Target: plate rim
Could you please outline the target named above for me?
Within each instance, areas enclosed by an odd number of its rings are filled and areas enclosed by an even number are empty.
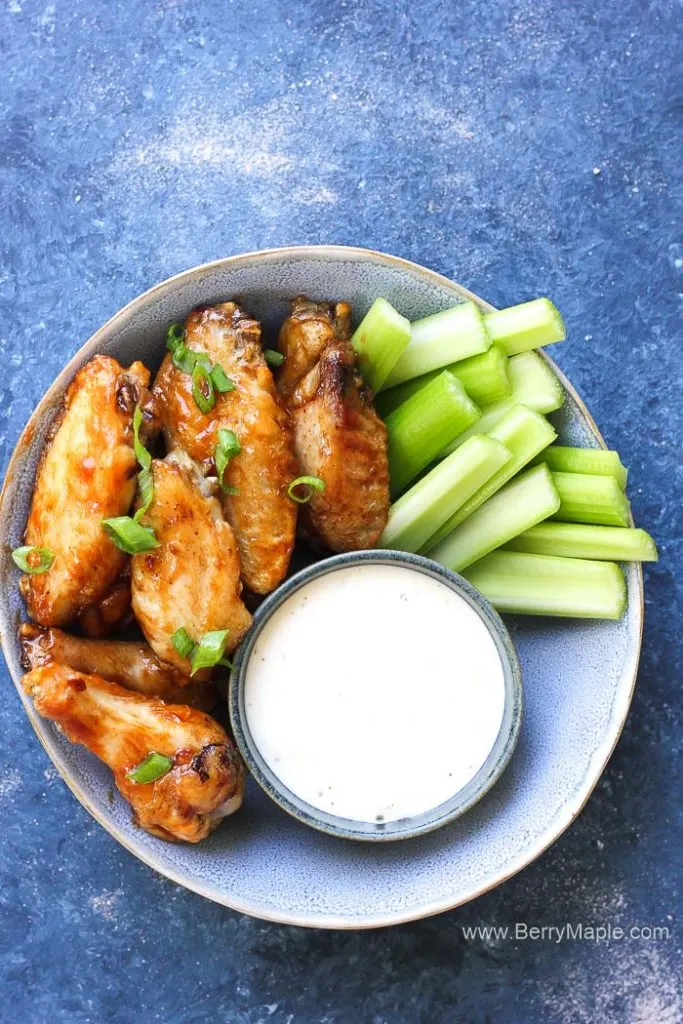
[[[221,892],[199,882],[190,881],[172,867],[156,863],[154,855],[138,849],[118,825],[103,818],[93,800],[73,779],[57,750],[53,750],[47,726],[37,714],[9,660],[8,653],[14,642],[13,625],[0,605],[0,644],[8,670],[36,736],[70,791],[100,826],[136,858],[171,881],[231,910],[269,922],[303,927],[353,931],[393,926],[423,919],[455,909],[489,892],[531,864],[556,842],[583,810],[602,775],[620,739],[633,699],[642,647],[644,620],[644,590],[642,565],[636,562],[636,587],[638,594],[638,634],[632,676],[613,738],[594,751],[585,776],[551,832],[544,832],[539,842],[492,880],[453,902],[445,899],[406,911],[355,919],[332,914],[315,917],[288,913],[268,912],[239,899],[229,899]],[[124,305],[100,326],[77,350],[44,393],[19,435],[9,460],[0,492],[0,525],[5,523],[7,495],[21,455],[32,443],[36,423],[63,393],[84,358],[94,354],[101,336],[111,331],[119,320],[184,279],[201,276],[216,269],[248,264],[270,258],[327,256],[338,260],[353,257],[373,260],[418,274],[449,290],[462,299],[474,301],[485,313],[496,308],[473,292],[442,274],[407,259],[365,247],[321,244],[277,247],[246,252],[199,264],[156,283]],[[541,353],[576,404],[600,447],[608,447],[593,417],[573,385],[551,357],[541,348]]]

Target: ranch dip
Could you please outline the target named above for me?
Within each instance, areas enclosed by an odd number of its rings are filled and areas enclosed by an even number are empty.
[[[307,583],[283,602],[263,628],[248,661],[245,683],[246,717],[254,742],[271,770],[294,794],[322,811],[362,822],[392,821],[425,812],[441,804],[464,786],[485,762],[500,730],[504,705],[504,671],[494,640],[476,611],[444,583],[401,565],[377,565],[368,563],[334,570]]]

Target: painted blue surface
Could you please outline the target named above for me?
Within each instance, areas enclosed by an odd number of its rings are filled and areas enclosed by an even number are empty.
[[[658,539],[662,561],[646,571],[647,623],[639,683],[628,725],[603,779],[577,822],[541,860],[477,903],[431,920],[376,933],[321,933],[264,924],[216,907],[158,877],[116,845],[76,803],[43,755],[3,672],[4,716],[0,744],[0,1021],[46,1022],[267,1022],[514,1022],[677,1022],[682,1020],[677,878],[681,876],[680,704],[681,656],[681,305],[683,289],[680,152],[679,7],[673,0],[561,3],[554,0],[383,2],[280,2],[5,0],[0,9],[0,245],[1,358],[0,453],[3,468],[30,410],[61,366],[98,325],[147,286],[190,265],[240,251],[290,243],[336,242],[371,246],[406,256],[450,275],[498,305],[548,293],[566,316],[570,340],[554,353],[631,469],[630,490],[636,519]],[[565,921],[625,927],[663,925],[670,939],[602,942],[465,938],[463,925],[562,925]]]

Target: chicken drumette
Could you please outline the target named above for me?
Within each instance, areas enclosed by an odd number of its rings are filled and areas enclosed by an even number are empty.
[[[213,686],[194,682],[176,668],[159,660],[149,646],[142,642],[95,639],[74,636],[56,628],[43,628],[30,623],[23,623],[19,629],[19,640],[22,651],[22,662],[25,669],[33,669],[54,661],[80,672],[97,675],[139,693],[160,698],[169,703],[182,703],[208,710],[216,703]]]
[[[160,659],[189,676],[189,661],[179,654],[172,641],[173,634],[182,627],[196,643],[205,632],[228,629],[226,651],[234,649],[250,625],[251,617],[241,598],[239,554],[232,529],[222,516],[220,504],[214,495],[217,482],[203,477],[199,468],[185,452],[178,449],[162,460],[152,460],[154,488],[153,500],[142,520],[143,524],[153,528],[159,547],[132,557],[132,604],[135,615],[151,647]]]
[[[197,842],[206,837],[222,818],[234,812],[242,803],[244,787],[244,770],[238,754],[222,727],[208,715],[198,710],[130,692],[98,675],[86,674],[52,661],[24,675],[23,685],[41,715],[56,722],[70,741],[84,745],[112,769],[118,790],[131,805],[137,824],[159,838],[177,841]],[[168,770],[152,782],[136,782],[129,774],[153,752],[169,760]]]
[[[153,429],[154,421],[147,386],[150,374],[139,361],[125,371],[114,358],[98,355],[79,371],[68,389],[63,410],[39,463],[32,503],[25,534],[25,544],[48,550],[55,557],[47,572],[22,577],[21,588],[31,617],[43,626],[66,624],[100,601],[122,572],[127,556],[113,544],[100,525],[103,519],[127,514],[135,494],[138,467],[133,447],[133,414],[137,403],[143,410],[143,437]]]
[[[301,295],[292,303],[292,312],[281,328],[278,344],[285,359],[277,384],[285,398],[292,422],[296,456],[301,474],[319,477],[325,484],[324,493],[316,492],[302,509],[302,523],[306,531],[332,551],[340,552],[373,547],[386,525],[390,503],[386,429],[374,410],[371,393],[358,373],[355,353],[350,343],[350,308],[347,303],[313,303]]]
[[[253,592],[266,595],[280,583],[287,571],[295,540],[296,508],[286,491],[296,473],[288,418],[280,402],[271,373],[261,350],[261,324],[245,315],[237,304],[229,302],[193,311],[187,319],[184,343],[191,351],[204,353],[213,364],[218,364],[235,385],[234,390],[216,396],[215,407],[203,414],[193,396],[191,376],[177,367],[169,353],[164,360],[154,385],[166,440],[171,448],[181,447],[203,465],[205,472],[215,473],[214,454],[220,427],[234,432],[242,451],[231,460],[223,478],[227,489],[220,495],[225,514],[234,531],[239,549],[244,583]]]

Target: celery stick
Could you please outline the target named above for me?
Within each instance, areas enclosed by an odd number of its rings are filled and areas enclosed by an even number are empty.
[[[565,557],[617,561],[658,561],[657,549],[653,538],[643,529],[557,522],[543,522],[516,537],[506,545],[506,550]]]
[[[411,326],[411,340],[389,375],[384,386],[389,388],[435,369],[485,351],[490,347],[491,340],[484,326],[483,314],[473,302],[464,302],[452,308],[414,322]]]
[[[512,388],[510,396],[486,406],[482,410],[481,432],[487,433],[509,409],[518,404],[524,405],[536,412],[544,415],[561,407],[564,401],[564,394],[561,384],[546,361],[536,353],[530,351],[514,356],[508,360],[508,367]],[[452,450],[467,439],[469,434],[465,433],[452,442],[448,450]]]
[[[498,401],[511,393],[512,387],[508,370],[508,360],[500,347],[492,346],[488,351],[449,365],[446,369],[461,381],[470,398],[479,406]],[[384,417],[442,371],[438,369],[399,385],[378,395],[375,400],[375,406],[379,414]]]
[[[436,533],[426,545],[426,551],[430,551],[462,522],[502,487],[540,451],[554,440],[557,435],[550,423],[541,416],[524,406],[518,405],[509,410],[490,431],[488,435],[506,446],[512,453],[512,459],[504,466],[449,519]]]
[[[416,552],[457,509],[512,457],[510,451],[498,441],[476,434],[464,445],[441,462],[406,492],[391,506],[388,523],[379,542],[380,547]]]
[[[351,338],[351,342],[358,354],[358,363],[361,374],[372,390],[377,391],[381,388],[390,372],[409,343],[411,336],[411,326],[409,321],[395,310],[391,303],[380,297],[375,300]]]
[[[560,507],[554,518],[562,521],[625,527],[629,525],[630,508],[628,500],[616,481],[612,476],[557,472],[552,475],[561,500]]]
[[[479,410],[467,395],[460,381],[447,371],[443,372],[391,413],[386,419],[390,482],[390,490],[392,498],[402,492],[420,471],[436,458],[450,441],[479,418]]]
[[[494,551],[467,569],[463,575],[501,612],[583,618],[619,619],[626,608],[627,590],[622,572],[615,563],[504,551]]]
[[[487,329],[493,341],[500,343],[509,356],[563,340],[567,336],[560,313],[551,301],[546,298],[540,298],[525,303],[486,314],[484,318]]]
[[[459,572],[518,534],[545,519],[559,509],[560,500],[549,470],[544,466],[536,466],[519,475],[483,504],[458,527],[430,551],[430,557],[451,570]]]
[[[552,445],[537,457],[536,462],[543,461],[554,471],[589,474],[594,475],[610,475],[614,477],[622,490],[626,488],[628,471],[623,465],[617,452],[598,448],[580,448],[556,445]]]

